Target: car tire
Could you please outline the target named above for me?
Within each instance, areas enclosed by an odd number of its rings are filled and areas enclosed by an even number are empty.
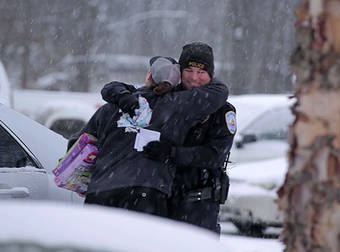
[[[232,223],[236,226],[239,232],[239,234],[248,236],[259,237],[264,237],[264,234],[266,227],[264,224],[247,222],[242,222],[233,221]]]

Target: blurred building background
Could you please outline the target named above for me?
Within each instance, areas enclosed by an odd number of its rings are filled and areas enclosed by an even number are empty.
[[[280,93],[292,91],[292,73],[289,67],[289,57],[295,46],[294,10],[298,7],[300,0],[216,0],[212,1],[200,0],[173,0],[169,1],[149,0],[57,0],[0,0],[0,58],[6,67],[13,87],[18,88],[96,92],[106,83],[112,80],[118,80],[131,83],[143,83],[148,66],[148,59],[154,55],[167,55],[178,59],[182,46],[188,42],[201,41],[208,43],[214,48],[216,67],[215,75],[228,83],[232,94],[261,93]]]

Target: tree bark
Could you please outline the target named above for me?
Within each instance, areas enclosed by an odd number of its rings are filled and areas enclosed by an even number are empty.
[[[297,100],[291,109],[297,117],[291,127],[289,136],[290,150],[288,154],[289,162],[289,167],[284,184],[278,192],[279,197],[278,202],[280,209],[284,211],[284,226],[281,237],[286,247],[286,251],[340,251],[340,54],[340,0],[304,0],[299,10],[296,11],[297,19],[297,39],[298,45],[291,58],[291,66],[296,75],[295,94]]]

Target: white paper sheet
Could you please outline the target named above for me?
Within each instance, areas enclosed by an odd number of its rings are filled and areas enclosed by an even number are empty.
[[[152,141],[159,141],[160,139],[160,132],[155,131],[146,129],[140,128],[138,133],[136,135],[135,143],[134,147],[138,152],[143,151],[143,147],[148,143]]]

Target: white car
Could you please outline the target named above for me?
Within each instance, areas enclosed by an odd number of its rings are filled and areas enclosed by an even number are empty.
[[[89,205],[85,207],[67,204],[39,202],[4,201],[0,201],[0,218],[3,228],[0,229],[0,252],[41,252],[45,251],[90,252],[175,252],[187,252],[191,251],[200,252],[210,251],[214,252],[229,251],[228,247],[219,241],[218,235],[200,228],[162,218],[140,213],[119,209]]]
[[[282,213],[279,211],[275,201],[277,197],[276,192],[283,182],[287,167],[286,154],[288,149],[287,136],[288,127],[292,122],[294,118],[289,107],[293,101],[289,101],[287,96],[281,95],[272,101],[273,95],[262,95],[260,100],[263,104],[259,107],[254,100],[250,99],[238,107],[236,103],[237,115],[244,113],[249,113],[249,109],[258,108],[260,111],[247,122],[244,118],[240,129],[235,137],[234,143],[231,153],[227,170],[230,180],[230,188],[227,203],[221,207],[220,216],[221,221],[232,221],[241,233],[247,233],[255,235],[262,235],[267,227],[280,227],[282,224]]]
[[[106,102],[101,99],[100,92],[95,93],[73,92],[52,91],[40,90],[13,90],[12,94],[13,96],[13,109],[22,113],[57,133],[62,135],[66,138],[68,138],[73,134],[83,128],[88,121],[98,108]]]
[[[54,182],[54,176],[51,171],[56,167],[58,160],[65,155],[67,147],[67,140],[29,118],[19,113],[14,111],[0,103],[0,199],[26,199],[49,200],[58,200],[76,203],[80,203],[84,200],[75,193],[58,187]]]
[[[241,130],[235,136],[233,148],[231,152],[230,160],[236,164],[250,161],[263,160],[285,156],[288,149],[287,136],[288,126],[293,122],[293,116],[289,107],[289,102],[284,105],[276,105],[264,111],[251,121]]]
[[[285,157],[280,158],[250,162],[232,166],[228,170],[230,178],[230,186],[228,200],[226,204],[221,207],[220,220],[225,221],[231,221],[238,229],[240,233],[261,236],[263,235],[267,227],[282,227],[283,217],[275,201],[277,198],[277,190],[283,183],[288,164]]]

